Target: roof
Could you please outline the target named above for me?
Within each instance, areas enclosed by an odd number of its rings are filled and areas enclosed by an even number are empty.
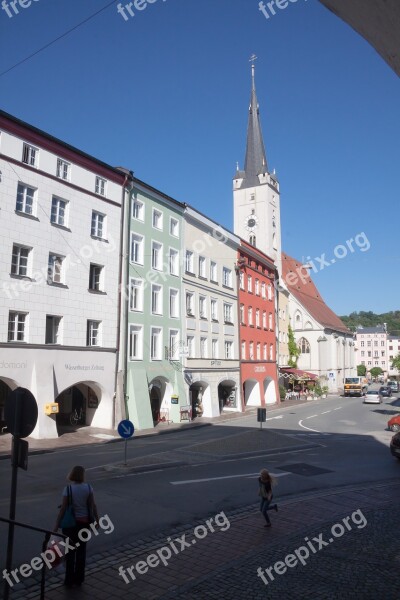
[[[318,376],[312,373],[303,370],[291,368],[287,368],[283,367],[279,369],[282,374],[287,374],[295,376],[295,378],[300,379],[307,380],[314,380],[318,379]]]
[[[302,263],[282,252],[282,264],[283,278],[289,290],[293,295],[317,322],[326,328],[352,335],[352,333],[344,324],[341,320],[326,304],[312,280],[308,270]]]
[[[363,327],[361,326],[356,329],[356,334],[371,334],[382,333],[386,333],[385,327],[382,325],[377,325],[379,326],[369,327]]]

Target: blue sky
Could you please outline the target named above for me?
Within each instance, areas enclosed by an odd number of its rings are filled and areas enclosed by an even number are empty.
[[[314,0],[299,0],[267,20],[258,9],[258,0],[157,0],[125,21],[116,9],[118,2],[44,51],[0,78],[0,108],[115,166],[123,165],[133,170],[138,177],[179,200],[193,205],[227,227],[232,229],[232,178],[237,160],[243,166],[250,87],[250,54],[258,55],[256,81],[269,166],[276,169],[280,181],[283,249],[295,258],[334,257],[334,249],[364,231],[371,246],[365,253],[354,244],[355,251],[312,277],[325,300],[339,315],[356,310],[386,311],[399,309],[399,188],[400,90],[398,78],[364,40]],[[37,0],[11,18],[0,10],[0,73],[17,63],[106,5],[108,0]]]

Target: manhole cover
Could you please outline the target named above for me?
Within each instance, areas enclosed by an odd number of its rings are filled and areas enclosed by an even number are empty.
[[[286,465],[279,467],[275,467],[280,470],[290,472],[294,474],[305,476],[312,476],[329,473],[333,472],[333,471],[314,466],[309,464],[303,463],[296,463],[294,464]]]

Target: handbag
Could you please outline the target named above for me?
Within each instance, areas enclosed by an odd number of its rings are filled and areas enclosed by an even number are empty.
[[[54,559],[48,559],[50,564],[49,568],[56,568],[61,565],[65,558],[65,550],[63,546],[63,538],[60,536],[54,536],[49,541],[47,545],[47,550],[51,550],[54,555]]]
[[[77,524],[73,507],[72,498],[72,493],[71,486],[68,486],[67,491],[68,504],[66,508],[63,516],[60,522],[61,529],[75,528]]]

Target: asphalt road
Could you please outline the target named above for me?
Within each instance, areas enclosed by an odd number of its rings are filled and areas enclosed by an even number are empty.
[[[170,528],[214,515],[223,510],[232,510],[257,501],[257,473],[265,466],[276,475],[279,483],[276,489],[277,499],[304,492],[338,487],[342,485],[389,480],[399,477],[400,462],[391,457],[388,447],[392,433],[384,430],[391,415],[400,411],[400,400],[389,398],[380,405],[365,405],[360,398],[330,398],[294,407],[283,408],[268,415],[267,428],[297,441],[296,446],[306,446],[290,452],[275,451],[265,455],[223,458],[198,452],[198,444],[207,444],[233,436],[239,454],[247,451],[241,444],[241,434],[259,428],[254,416],[228,421],[219,425],[152,438],[134,439],[129,443],[129,458],[142,459],[154,464],[167,451],[175,460],[191,458],[192,464],[139,473],[109,472],[104,466],[119,463],[123,460],[123,443],[115,443],[54,452],[30,457],[28,472],[19,471],[17,519],[52,529],[66,475],[72,464],[83,464],[87,469],[88,480],[94,485],[100,515],[107,514],[115,529],[107,535],[102,531],[91,543],[91,553],[101,552],[153,533],[165,532],[167,537]],[[14,563],[19,564],[40,553],[41,536],[19,530],[15,542]],[[1,497],[0,515],[8,515],[10,465],[7,459],[0,462]],[[6,527],[0,524],[0,566],[5,563]]]

